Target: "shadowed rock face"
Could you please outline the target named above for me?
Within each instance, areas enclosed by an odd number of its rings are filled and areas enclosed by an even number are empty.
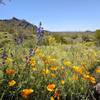
[[[95,87],[97,93],[100,95],[100,83],[98,83]]]

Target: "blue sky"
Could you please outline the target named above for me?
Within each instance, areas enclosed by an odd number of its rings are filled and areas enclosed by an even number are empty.
[[[12,0],[12,2],[6,2],[8,3],[4,6],[5,5],[0,5],[0,19],[9,19],[13,17],[16,17],[21,19],[25,19],[30,22],[36,25],[41,21],[43,23],[43,27],[48,30],[53,31],[78,31],[93,30],[93,31],[100,28],[100,0]]]

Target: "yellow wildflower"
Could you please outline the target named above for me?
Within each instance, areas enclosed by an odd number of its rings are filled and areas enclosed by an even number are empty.
[[[50,70],[56,71],[57,69],[57,67],[56,66],[52,66],[51,65]]]
[[[35,71],[38,69],[35,67],[33,67],[32,70]]]
[[[97,73],[100,73],[100,68],[98,68],[94,71]]]
[[[61,80],[61,84],[64,85],[65,83],[65,81],[63,80]]]
[[[35,51],[36,54],[40,53],[40,52],[39,48],[36,48]]]
[[[36,62],[34,58],[31,58],[29,62],[29,63],[31,66],[35,66],[36,64]]]
[[[9,86],[14,86],[16,83],[16,81],[14,80],[10,80],[8,83]]]
[[[83,75],[83,77],[84,79],[89,81],[94,84],[96,83],[96,79],[92,76],[88,75]]]
[[[9,58],[8,58],[4,61],[8,64],[13,62],[13,59]]]
[[[78,80],[78,77],[75,73],[72,77],[72,80]]]
[[[96,84],[96,79],[95,78],[91,76],[90,78],[90,82],[94,84]]]
[[[91,79],[89,78],[91,77],[87,74],[88,75],[83,75],[83,78],[87,80]]]
[[[53,96],[49,98],[51,99],[49,100],[55,100]]]
[[[52,63],[56,62],[56,59],[50,56],[47,57],[48,63]]]
[[[69,61],[64,61],[64,65],[68,67],[71,67],[72,63]]]
[[[83,74],[83,69],[82,68],[77,66],[73,66],[73,70],[78,73],[81,74]]]
[[[56,74],[51,74],[52,79],[53,78],[56,78]]]
[[[47,69],[43,69],[42,74],[47,75],[50,71]]]
[[[39,53],[38,54],[39,57],[44,57],[45,55],[41,52]]]

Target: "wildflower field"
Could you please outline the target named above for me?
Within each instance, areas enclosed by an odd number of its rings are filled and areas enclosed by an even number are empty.
[[[24,43],[18,44],[12,40],[8,43],[8,42],[2,47],[0,49],[0,100],[99,100],[95,95],[94,89],[95,89],[96,84],[100,82],[100,50],[99,46],[96,45],[94,41],[90,42],[81,42],[64,44],[58,43],[56,39],[51,35],[46,37],[46,41],[43,45],[36,45],[34,41],[32,40],[26,40],[22,42]],[[44,45],[46,42],[47,43],[48,44]]]

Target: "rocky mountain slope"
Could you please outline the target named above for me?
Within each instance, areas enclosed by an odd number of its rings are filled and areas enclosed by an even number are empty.
[[[12,19],[4,20],[0,20],[0,32],[5,32],[14,33],[18,32],[16,33],[25,33],[30,34],[34,33],[34,31],[36,28],[36,26],[30,23],[25,20],[21,20],[14,17]]]

